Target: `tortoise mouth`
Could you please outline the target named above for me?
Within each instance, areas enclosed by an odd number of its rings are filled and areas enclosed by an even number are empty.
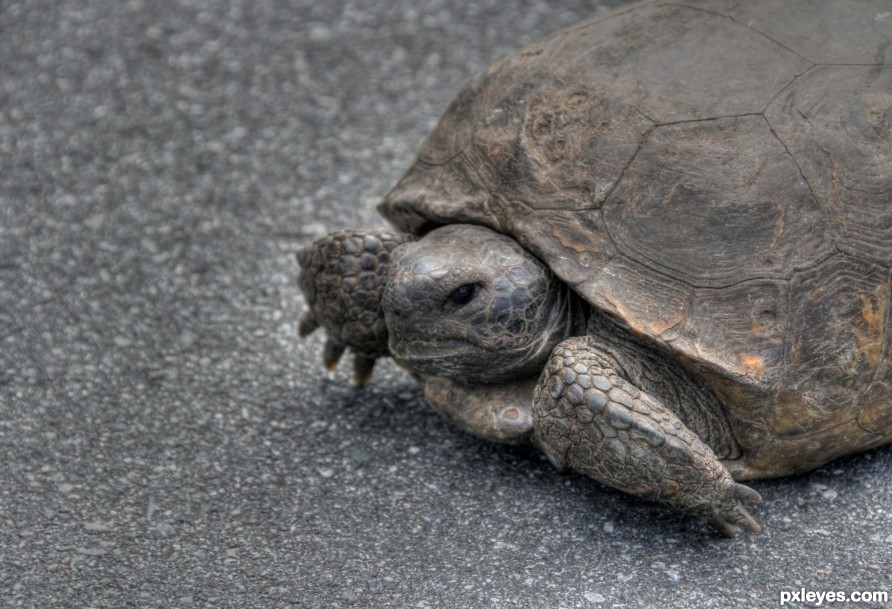
[[[468,381],[488,383],[510,380],[536,369],[536,363],[529,361],[535,350],[527,346],[509,348],[489,349],[465,340],[451,339],[434,341],[426,340],[418,340],[396,343],[391,339],[390,352],[395,361],[413,373],[434,377],[459,378]]]
[[[427,340],[395,341],[391,338],[389,348],[394,359],[402,365],[412,371],[443,376],[442,371],[446,369],[463,367],[459,362],[466,359],[473,354],[486,354],[486,350],[467,341],[454,339],[433,341]]]

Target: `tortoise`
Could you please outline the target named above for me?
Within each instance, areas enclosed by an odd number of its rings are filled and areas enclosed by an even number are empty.
[[[643,2],[578,23],[511,54],[477,75],[453,100],[406,173],[379,204],[379,211],[399,231],[341,230],[300,251],[300,285],[310,308],[299,324],[302,337],[322,325],[328,336],[323,359],[332,368],[347,346],[355,352],[357,381],[368,381],[376,358],[389,355],[418,379],[431,406],[464,429],[484,439],[539,447],[557,467],[570,466],[607,485],[703,517],[723,534],[761,530],[744,505],[761,500],[743,481],[805,472],[839,456],[892,442],[892,65],[887,58],[892,32],[888,0],[752,1]]]

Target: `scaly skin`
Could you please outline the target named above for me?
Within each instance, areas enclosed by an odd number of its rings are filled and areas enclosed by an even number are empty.
[[[344,230],[318,241],[299,254],[302,270],[300,283],[311,309],[300,325],[303,336],[321,324],[329,335],[323,358],[332,367],[347,345],[357,353],[357,380],[365,382],[377,357],[390,354],[425,386],[425,395],[434,408],[471,434],[501,443],[531,443],[543,450],[557,467],[570,466],[610,486],[700,516],[728,536],[740,530],[761,530],[740,502],[759,502],[759,494],[735,481],[697,431],[728,450],[729,434],[717,426],[714,408],[697,388],[685,386],[693,381],[670,366],[657,352],[645,354],[627,338],[598,336],[610,324],[587,324],[592,334],[584,337],[588,319],[580,299],[556,279],[548,268],[509,238],[479,226],[451,225],[434,230],[413,244],[413,237]],[[674,392],[661,391],[651,380],[622,377],[644,369],[672,380]],[[665,404],[638,385],[685,400],[686,404]],[[687,422],[704,429],[688,428],[672,407],[683,413]]]
[[[483,227],[467,225],[449,225],[431,232],[418,242],[406,244],[395,251],[383,296],[383,308],[389,335],[389,350],[395,360],[413,372],[430,377],[445,377],[469,384],[507,382],[530,375],[538,375],[552,349],[558,342],[583,330],[584,324],[578,297],[555,278],[551,270],[521,247],[516,241]]]
[[[363,385],[370,379],[376,359],[388,354],[388,335],[381,304],[392,252],[399,246],[414,239],[411,235],[389,233],[371,230],[343,230],[326,236],[297,253],[302,270],[298,280],[309,308],[300,321],[299,334],[304,338],[321,326],[328,336],[323,353],[323,362],[328,369],[334,368],[348,346],[355,354],[354,365],[356,382]]]
[[[533,411],[534,442],[559,469],[568,464],[578,471],[615,488],[650,499],[705,518],[720,531],[732,537],[741,528],[757,533],[761,530],[742,505],[741,501],[757,503],[762,500],[755,491],[734,481],[710,448],[667,407],[617,374],[611,361],[589,337],[576,337],[564,341],[555,349],[535,391]]]

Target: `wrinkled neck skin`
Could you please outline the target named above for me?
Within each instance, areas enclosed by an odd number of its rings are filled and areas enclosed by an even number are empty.
[[[400,246],[395,252],[382,302],[388,331],[390,353],[397,362],[417,376],[446,378],[465,385],[503,383],[538,376],[553,348],[563,339],[584,333],[587,309],[579,297],[551,273],[550,269],[510,238],[483,227],[471,225],[451,225],[434,230],[417,242]]]
[[[492,382],[501,382],[524,378],[531,375],[536,378],[540,376],[549,356],[557,344],[569,337],[583,334],[586,323],[586,316],[582,299],[571,289],[562,282],[556,281],[555,290],[548,317],[541,333],[531,337],[530,343],[513,351],[508,350],[500,354],[494,354],[490,362],[480,362],[484,369],[492,367]],[[498,368],[492,365],[498,361]]]

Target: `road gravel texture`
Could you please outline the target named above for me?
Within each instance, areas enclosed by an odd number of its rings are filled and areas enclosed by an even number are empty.
[[[412,161],[415,150],[461,84],[478,70],[516,47],[604,8],[593,0],[536,1],[354,0],[4,0],[0,13],[0,607],[19,608],[508,608],[777,607],[781,591],[892,589],[892,450],[885,448],[835,462],[808,475],[752,484],[766,500],[753,511],[765,533],[722,539],[703,524],[620,494],[572,473],[559,473],[534,451],[493,445],[460,433],[430,410],[408,375],[385,361],[367,389],[352,388],[348,366],[329,374],[320,366],[321,336],[299,343],[295,331],[302,308],[294,252],[319,234],[345,226],[381,226],[373,206]]]

